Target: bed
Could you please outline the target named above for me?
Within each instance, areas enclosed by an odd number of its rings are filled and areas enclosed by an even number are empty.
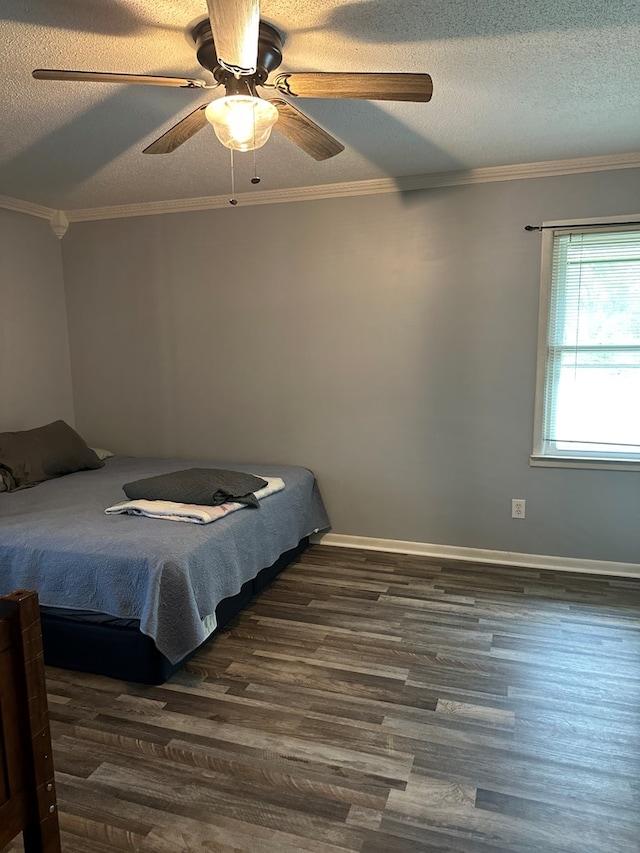
[[[37,486],[0,494],[0,596],[21,587],[38,591],[46,664],[150,684],[163,683],[307,546],[309,535],[330,526],[314,474],[305,468],[287,465],[219,463],[206,460],[155,459],[114,456],[98,469],[84,470],[40,482]],[[192,467],[212,467],[250,473],[266,478],[281,478],[285,488],[260,500],[257,508],[244,507],[208,524],[187,523],[121,514],[107,515],[104,510],[125,499],[123,484]]]

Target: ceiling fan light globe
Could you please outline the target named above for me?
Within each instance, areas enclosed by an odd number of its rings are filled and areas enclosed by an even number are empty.
[[[278,111],[274,105],[261,98],[242,95],[229,95],[211,102],[205,109],[206,119],[211,123],[220,142],[227,147],[234,150],[247,151],[262,147],[269,138],[271,130],[278,118]]]

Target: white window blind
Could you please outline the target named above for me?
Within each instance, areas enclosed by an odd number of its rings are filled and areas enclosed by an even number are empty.
[[[540,451],[543,456],[605,459],[640,460],[640,229],[636,226],[628,229],[557,231],[553,233],[546,356],[543,396]]]

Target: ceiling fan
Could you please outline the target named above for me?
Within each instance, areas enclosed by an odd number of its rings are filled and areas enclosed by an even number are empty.
[[[144,154],[171,153],[210,122],[220,140],[228,148],[245,151],[261,147],[268,140],[273,125],[286,137],[318,161],[332,157],[344,150],[344,146],[283,97],[262,97],[257,94],[257,86],[290,98],[345,98],[421,102],[430,101],[432,94],[432,79],[427,73],[290,72],[277,74],[270,82],[269,77],[282,63],[283,37],[274,27],[260,19],[259,0],[207,0],[208,16],[191,30],[198,62],[214,76],[213,84],[200,79],[146,75],[47,69],[34,69],[33,77],[40,80],[66,80],[166,86],[206,90],[224,86],[225,96],[200,105],[146,148]]]

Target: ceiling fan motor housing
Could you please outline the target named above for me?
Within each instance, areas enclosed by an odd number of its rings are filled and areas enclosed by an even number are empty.
[[[282,61],[282,52],[283,42],[282,37],[276,29],[264,21],[260,21],[257,60],[257,69],[254,75],[246,75],[243,79],[252,81],[253,87],[264,83],[270,73],[279,67]],[[230,81],[234,79],[233,74],[222,67],[218,61],[210,22],[207,17],[194,27],[192,31],[192,37],[196,46],[197,59],[201,65],[212,73],[216,81],[226,86],[233,85]]]

